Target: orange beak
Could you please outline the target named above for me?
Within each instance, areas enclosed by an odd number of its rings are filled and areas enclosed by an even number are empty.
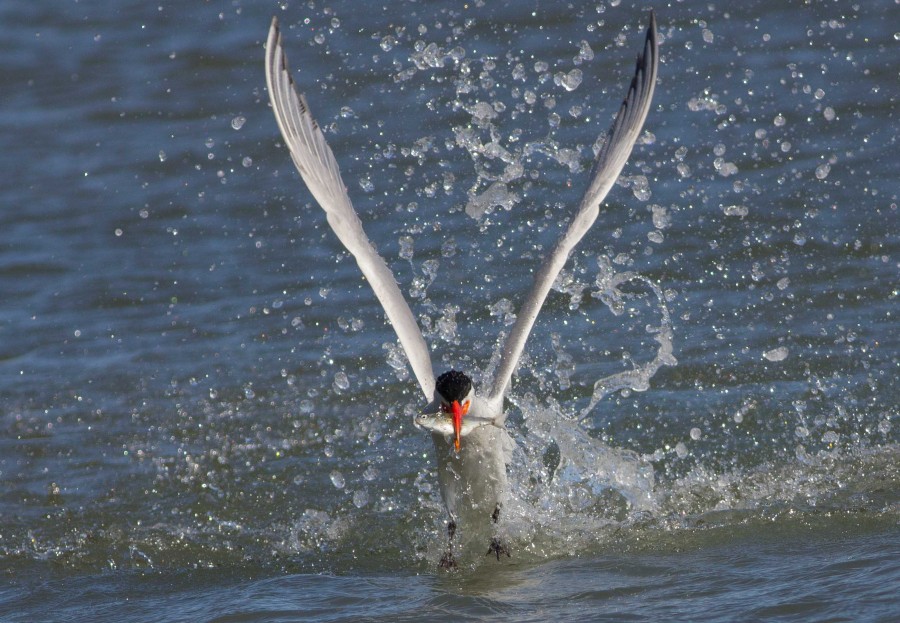
[[[460,441],[462,417],[467,413],[469,406],[468,401],[464,405],[460,405],[459,401],[453,401],[451,408],[455,437],[454,444],[456,452],[459,452],[460,448]]]

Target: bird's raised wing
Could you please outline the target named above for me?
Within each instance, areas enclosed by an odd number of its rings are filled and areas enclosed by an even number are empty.
[[[328,223],[340,241],[352,255],[377,296],[400,341],[415,375],[427,400],[433,399],[435,380],[427,346],[409,307],[402,294],[391,271],[370,242],[350,201],[335,158],[321,130],[311,115],[304,97],[295,90],[284,53],[277,18],[273,18],[266,45],[265,72],[270,99],[278,125],[295,165],[311,193],[325,213]]]
[[[545,259],[536,276],[532,287],[519,312],[516,323],[506,341],[488,399],[489,410],[498,414],[498,423],[504,419],[502,403],[505,392],[536,318],[552,285],[572,250],[598,218],[600,205],[615,182],[630,155],[648,113],[656,81],[659,59],[655,16],[652,11],[642,54],[637,59],[635,75],[605,142],[596,158],[591,181],[575,216],[553,250]]]

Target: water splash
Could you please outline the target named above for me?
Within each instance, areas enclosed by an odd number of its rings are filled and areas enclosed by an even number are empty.
[[[535,407],[526,402],[520,405],[523,409],[524,432],[518,437],[519,446],[511,469],[515,498],[526,507],[530,507],[528,514],[535,518],[535,509],[544,509],[553,514],[573,514],[588,513],[602,524],[624,520],[633,513],[653,512],[659,507],[654,497],[655,478],[653,466],[638,454],[628,449],[614,448],[589,435],[588,431],[563,413],[558,407]]]
[[[673,353],[673,335],[671,319],[665,300],[664,294],[660,286],[644,276],[632,271],[616,272],[607,258],[601,257],[598,262],[600,269],[596,282],[598,291],[592,295],[601,300],[617,317],[624,313],[626,300],[633,296],[621,292],[620,286],[629,282],[641,282],[648,286],[655,295],[661,323],[657,326],[647,325],[646,330],[658,344],[658,349],[653,359],[646,363],[637,365],[631,370],[616,373],[597,380],[594,384],[593,392],[590,402],[580,415],[580,419],[586,418],[597,404],[605,397],[616,391],[629,390],[642,392],[648,390],[650,380],[662,366],[674,366],[678,363]]]

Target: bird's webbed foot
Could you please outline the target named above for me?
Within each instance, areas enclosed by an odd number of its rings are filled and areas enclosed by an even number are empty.
[[[504,554],[508,557],[510,557],[510,553],[507,547],[502,543],[498,537],[493,537],[489,546],[489,548],[485,555],[489,555],[493,554],[496,555],[496,558],[499,562],[501,554]]]
[[[454,556],[452,550],[453,539],[456,531],[456,525],[452,518],[447,527],[448,539],[448,545],[447,549],[439,561],[439,567],[448,570],[452,570],[457,568],[457,564]]]
[[[458,566],[452,552],[448,550],[442,556],[439,562],[439,567],[446,570],[455,570]]]
[[[492,539],[488,550],[485,555],[495,554],[499,562],[501,554],[505,554],[508,557],[510,557],[510,553],[508,549],[500,540],[500,538],[495,536]],[[492,523],[497,524],[499,521],[501,508],[501,504],[498,502],[491,516]]]

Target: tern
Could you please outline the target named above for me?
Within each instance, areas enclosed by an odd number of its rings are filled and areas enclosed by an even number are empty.
[[[638,57],[634,76],[605,141],[596,155],[588,187],[573,218],[551,252],[544,258],[502,349],[499,363],[487,393],[479,393],[466,373],[452,369],[435,378],[427,343],[390,269],[370,242],[352,205],[334,155],[289,72],[277,18],[273,18],[266,43],[265,72],[271,104],[279,129],[294,163],[308,189],[322,209],[333,232],[351,254],[376,295],[396,333],[428,405],[415,419],[415,425],[431,432],[436,452],[440,492],[449,515],[447,548],[439,563],[442,568],[456,567],[453,548],[458,522],[475,532],[479,523],[490,531],[489,555],[511,555],[497,533],[501,509],[508,493],[507,470],[515,444],[505,428],[504,398],[535,320],[555,280],[573,250],[599,216],[600,207],[631,154],[649,111],[657,77],[659,58],[655,15],[651,12],[643,49]]]

